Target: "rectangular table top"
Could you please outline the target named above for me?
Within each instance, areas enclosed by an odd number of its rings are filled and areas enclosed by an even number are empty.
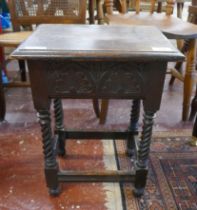
[[[32,59],[44,59],[48,58],[79,59],[128,59],[137,61],[148,60],[158,60],[169,61],[182,60],[184,57],[169,41],[157,28],[150,26],[120,26],[98,25],[80,25],[50,24],[45,24],[39,26],[33,34],[21,45],[13,52],[12,56],[13,58]]]

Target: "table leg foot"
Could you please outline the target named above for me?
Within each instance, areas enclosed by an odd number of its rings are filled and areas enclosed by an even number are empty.
[[[136,176],[134,185],[134,189],[133,192],[136,197],[139,197],[143,195],[145,189],[147,177],[148,172],[148,168],[146,167],[147,168],[142,168],[137,165],[137,161],[135,166],[136,170]]]
[[[50,195],[56,197],[54,196],[58,196],[61,192],[61,188],[59,187],[55,188],[49,188],[49,193]]]
[[[131,111],[130,118],[130,124],[128,130],[134,132],[138,132],[138,125],[140,110],[140,100],[133,100]],[[130,157],[132,157],[135,153],[135,145],[134,136],[135,135],[131,136],[127,139],[127,145],[126,154]]]
[[[141,197],[143,195],[145,188],[134,188],[133,193],[135,197]]]

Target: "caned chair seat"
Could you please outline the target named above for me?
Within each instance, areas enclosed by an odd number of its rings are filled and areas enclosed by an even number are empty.
[[[155,13],[151,14],[147,12],[141,12],[138,14],[135,12],[129,12],[131,13],[121,14],[106,15],[107,20],[110,24],[111,25],[149,25],[158,27],[168,38],[173,39],[186,39],[197,38],[197,26],[188,22],[185,22],[179,18],[172,16],[168,16],[164,13]]]
[[[17,47],[19,45],[31,35],[33,33],[30,31],[26,31],[22,32],[15,32],[0,34],[0,46],[3,47]]]

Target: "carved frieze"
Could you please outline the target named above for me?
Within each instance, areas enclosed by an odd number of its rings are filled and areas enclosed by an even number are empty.
[[[83,62],[70,62],[66,63],[56,62],[51,62],[48,67],[49,74],[48,79],[51,85],[49,88],[49,92],[53,95],[70,96],[90,96],[92,97],[97,96],[101,97],[104,96],[108,96],[113,97],[113,94],[117,99],[117,95],[121,97],[128,96],[138,95],[142,93],[143,81],[141,73],[142,73],[143,65],[134,63],[130,65],[123,62],[114,63],[106,62],[89,63]]]

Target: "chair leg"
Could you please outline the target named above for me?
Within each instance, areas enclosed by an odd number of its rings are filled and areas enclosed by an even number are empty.
[[[94,0],[89,0],[89,22],[90,24],[94,24],[95,23],[94,14]]]
[[[184,90],[183,103],[182,120],[185,121],[188,119],[189,110],[190,106],[190,101],[192,93],[193,86],[195,73],[195,69],[196,51],[196,40],[194,39],[192,39],[188,41],[188,45],[189,47],[187,55],[187,59],[186,70],[184,80]]]
[[[177,45],[179,50],[184,54],[188,51],[189,44],[189,40],[184,40],[184,44],[182,40],[177,40]],[[180,62],[177,62],[174,68],[179,72],[181,73],[182,71],[182,64],[184,63]],[[169,85],[172,86],[174,84],[175,78],[174,76],[171,76],[171,78],[169,82]]]
[[[192,121],[193,121],[194,118],[197,113],[197,85],[196,87],[196,92],[191,104],[191,110],[189,120]]]
[[[19,67],[20,71],[21,81],[23,81],[23,82],[27,80],[26,75],[26,70],[25,61],[23,60],[19,60],[18,63],[19,63]]]
[[[109,100],[101,100],[101,109],[99,106],[99,100],[97,99],[93,99],[92,101],[93,105],[93,108],[95,113],[98,119],[99,117],[100,121],[100,122],[98,123],[103,124],[107,121],[106,120],[108,109]]]
[[[93,108],[95,113],[97,117],[98,119],[100,115],[99,104],[99,100],[98,99],[94,99],[92,100],[93,106]]]
[[[182,71],[182,64],[184,63],[180,62],[177,62],[174,68],[179,72],[181,73]],[[171,76],[171,78],[169,82],[169,85],[172,86],[173,85],[176,78],[174,77],[176,76]]]
[[[157,13],[161,13],[162,11],[162,2],[158,2],[157,11]]]
[[[5,98],[3,86],[2,79],[2,71],[0,66],[0,121],[3,121],[5,119],[6,107]]]
[[[100,120],[100,124],[104,124],[106,121],[107,114],[108,110],[109,100],[102,100],[101,103]]]
[[[184,5],[185,4],[181,2],[177,2],[177,16],[178,18],[182,18],[182,14]]]
[[[100,0],[96,0],[96,4],[97,16],[98,23],[99,25],[104,24],[105,20],[104,22],[104,14],[105,14],[107,9],[106,6],[104,8],[104,1],[105,1],[106,4],[106,1],[105,0]]]

